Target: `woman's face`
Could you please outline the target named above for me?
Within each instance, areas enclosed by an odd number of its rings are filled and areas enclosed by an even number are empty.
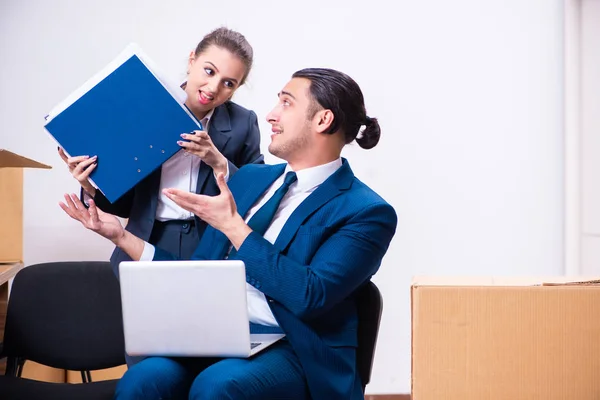
[[[222,104],[229,99],[241,84],[246,72],[246,67],[240,59],[225,49],[213,45],[197,56],[191,52],[188,67],[188,77],[185,89],[188,97],[186,103],[189,109],[201,120],[210,110]]]

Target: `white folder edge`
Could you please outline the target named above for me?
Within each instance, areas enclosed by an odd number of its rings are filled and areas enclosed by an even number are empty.
[[[92,77],[76,90],[52,109],[45,118],[45,124],[49,123],[52,119],[58,115],[109,75],[135,54],[153,74],[165,88],[178,102],[191,117],[195,120],[197,119],[192,115],[184,104],[187,99],[187,95],[183,89],[178,85],[170,81],[159,69],[156,65],[141,49],[136,43],[130,43],[121,53],[106,66]]]

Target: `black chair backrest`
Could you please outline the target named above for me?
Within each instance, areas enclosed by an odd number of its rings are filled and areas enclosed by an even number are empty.
[[[358,312],[358,338],[357,361],[358,372],[363,384],[363,392],[370,380],[375,349],[376,345],[383,305],[381,293],[374,283],[369,282],[356,291],[356,300]]]
[[[119,284],[108,262],[56,262],[32,265],[21,270],[14,279],[8,306],[4,340],[4,352],[9,357],[19,357],[57,368],[72,370],[92,370],[108,368],[124,364],[124,342],[120,291]]]

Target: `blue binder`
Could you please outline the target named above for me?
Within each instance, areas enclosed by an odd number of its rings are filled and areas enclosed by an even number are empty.
[[[177,144],[181,133],[188,133],[202,128],[200,124],[184,105],[179,102],[147,67],[137,55],[133,55],[47,123],[45,127],[58,143],[71,156],[81,155],[98,156],[98,165],[89,177],[111,203],[113,203],[182,148]]]

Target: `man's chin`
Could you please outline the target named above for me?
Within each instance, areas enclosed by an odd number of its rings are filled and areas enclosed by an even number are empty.
[[[277,146],[272,143],[268,146],[268,149],[269,153],[277,157],[280,157],[280,150]]]

